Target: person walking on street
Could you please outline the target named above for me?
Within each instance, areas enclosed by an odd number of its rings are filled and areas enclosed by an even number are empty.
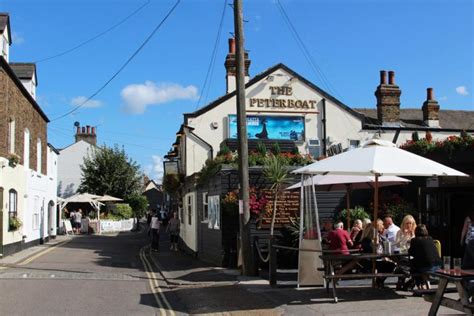
[[[169,221],[166,231],[169,232],[170,236],[170,244],[171,242],[170,250],[178,251],[177,245],[180,228],[180,222],[179,220],[176,212],[174,212],[172,217]]]
[[[69,219],[71,224],[72,230],[73,228],[73,233],[76,234],[76,224],[75,222],[76,212],[77,211],[73,210],[69,213]]]
[[[75,211],[75,216],[74,220],[75,222],[76,234],[81,234],[81,227],[82,215],[82,211],[80,208],[76,213]]]
[[[151,250],[154,251],[158,251],[159,249],[159,239],[160,223],[159,218],[157,213],[155,212],[152,217],[151,220],[151,239],[152,241],[151,246]]]

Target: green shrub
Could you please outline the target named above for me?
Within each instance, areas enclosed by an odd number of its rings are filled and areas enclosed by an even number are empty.
[[[23,224],[21,220],[17,217],[10,217],[9,220],[9,230],[18,230]]]
[[[117,204],[115,208],[110,210],[109,214],[108,214],[107,218],[112,219],[119,219],[117,220],[124,219],[128,219],[132,217],[133,215],[133,211],[131,207],[127,204]]]
[[[357,219],[363,220],[364,219],[369,219],[371,218],[367,212],[366,212],[362,206],[356,206],[352,209],[350,209],[350,214],[351,224]],[[346,225],[347,215],[347,210],[343,209],[334,216],[334,223],[341,222],[345,223]],[[350,229],[350,226],[345,228]]]

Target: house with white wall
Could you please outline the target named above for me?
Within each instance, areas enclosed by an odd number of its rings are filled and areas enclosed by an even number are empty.
[[[78,192],[77,191],[81,183],[82,174],[81,167],[85,158],[90,157],[96,148],[97,140],[96,128],[89,126],[76,126],[75,142],[68,146],[59,150],[60,154],[58,158],[58,174],[57,193],[59,197],[66,198],[73,195]]]
[[[56,235],[57,225],[56,220],[57,152],[47,141],[47,124],[49,120],[35,99],[37,82],[35,63],[9,63],[9,47],[12,43],[10,31],[10,16],[5,13],[0,13],[0,47],[2,48],[0,58],[0,203],[0,255],[7,255],[36,244],[44,242]]]
[[[379,84],[375,88],[375,107],[359,109],[350,107],[308,80],[284,64],[276,64],[250,79],[249,72],[250,61],[245,54],[245,101],[249,149],[255,148],[255,143],[264,142],[267,146],[278,142],[281,148],[290,149],[296,147],[300,153],[310,155],[314,158],[329,156],[357,147],[375,136],[385,139],[400,145],[412,138],[413,132],[418,132],[422,138],[425,132],[431,132],[434,141],[443,140],[450,135],[464,130],[474,134],[474,111],[441,110],[431,87],[427,89],[426,99],[413,108],[401,108],[401,88],[395,83],[395,71],[381,71]],[[183,121],[176,135],[176,140],[172,145],[172,149],[165,158],[170,162],[176,163],[180,174],[185,178],[185,189],[182,195],[180,214],[182,222],[181,237],[188,248],[194,252],[202,251],[199,246],[199,228],[209,204],[210,193],[200,191],[196,186],[194,177],[203,167],[208,159],[213,159],[222,146],[226,146],[232,150],[237,150],[236,97],[236,73],[235,40],[229,39],[229,51],[225,61],[227,90],[226,94],[195,112],[183,114]]]

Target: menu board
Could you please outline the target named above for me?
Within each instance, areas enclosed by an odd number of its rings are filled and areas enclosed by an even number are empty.
[[[299,216],[300,208],[300,191],[284,191],[279,193],[276,205],[277,212],[275,222],[275,228],[280,228],[291,223],[290,221],[290,217],[294,218]],[[266,205],[266,211],[260,223],[261,228],[269,228],[271,224],[273,213],[273,204],[274,196],[272,190],[263,190],[263,191],[268,202]]]

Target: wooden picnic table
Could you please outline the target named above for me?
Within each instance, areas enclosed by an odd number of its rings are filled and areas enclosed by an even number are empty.
[[[473,315],[472,311],[474,307],[469,301],[468,288],[469,281],[474,280],[474,270],[461,270],[457,272],[454,269],[446,270],[441,269],[431,274],[439,279],[439,283],[436,292],[422,295],[426,301],[432,302],[432,304],[429,312],[429,316],[436,316],[440,305],[466,313],[466,315]],[[460,300],[451,299],[443,296],[445,295],[448,283],[455,283],[457,291]]]
[[[395,262],[399,261],[403,258],[409,258],[410,256],[406,253],[377,254],[371,253],[363,253],[360,252],[356,253],[351,253],[346,255],[340,254],[324,254],[320,256],[324,263],[325,272],[324,276],[327,291],[329,291],[329,285],[332,281],[332,292],[335,303],[339,302],[338,301],[336,290],[337,281],[341,279],[354,279],[369,278],[373,279],[372,286],[376,285],[374,280],[378,277],[405,277],[405,274],[389,273],[378,273],[376,269],[376,260],[385,258],[390,259]],[[370,273],[345,274],[360,264],[363,260],[372,261],[372,269]],[[341,268],[336,270],[336,266],[341,265]]]

